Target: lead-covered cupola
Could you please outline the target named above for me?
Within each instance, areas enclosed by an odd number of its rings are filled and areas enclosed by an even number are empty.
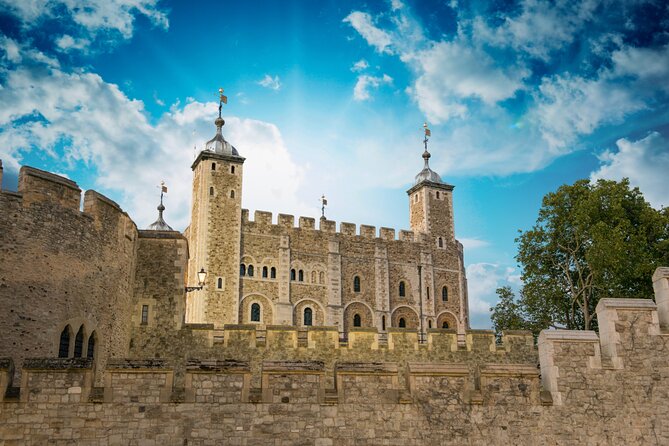
[[[207,151],[222,155],[233,156],[240,156],[236,148],[226,141],[222,134],[222,128],[225,123],[224,119],[221,116],[219,107],[219,117],[214,121],[216,126],[216,134],[212,139],[206,142],[204,151]]]

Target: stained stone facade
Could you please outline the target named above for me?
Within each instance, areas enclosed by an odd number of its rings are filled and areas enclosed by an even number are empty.
[[[296,222],[292,215],[279,214],[275,223],[272,214],[258,210],[250,220],[249,212],[241,207],[244,158],[222,137],[223,119],[217,121],[217,133],[191,166],[194,174],[191,224],[185,233],[190,250],[187,282],[197,282],[196,273],[203,269],[208,272],[205,288],[187,295],[186,322],[193,324],[212,324],[216,330],[232,324],[335,326],[344,337],[351,327],[374,327],[382,333],[393,327],[417,329],[421,332],[446,325],[462,335],[469,326],[466,284],[462,245],[455,239],[452,194],[454,189],[429,168],[427,148],[424,155],[425,164],[408,193],[411,231],[400,231],[398,240],[393,229],[381,228],[379,233],[374,226],[340,223],[338,232],[335,222],[320,218],[318,228],[313,218],[299,217]]]

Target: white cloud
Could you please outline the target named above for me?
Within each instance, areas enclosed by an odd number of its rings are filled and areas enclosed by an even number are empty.
[[[669,92],[669,44],[662,47],[656,48],[639,48],[626,46],[614,52],[611,56],[614,67],[612,71],[612,75],[617,77],[632,76],[644,83],[648,83],[653,88],[659,88]]]
[[[359,72],[363,71],[369,67],[369,65],[367,61],[363,59],[362,59],[358,61],[352,66],[351,71],[355,72]]]
[[[599,4],[599,0],[565,1],[523,0],[520,7],[520,14],[514,17],[505,17],[501,25],[492,28],[480,17],[475,18],[472,25],[474,38],[478,41],[497,46],[507,46],[527,53],[532,56],[542,59],[547,60],[552,52],[564,48],[566,44],[570,43],[578,36],[578,32],[592,19],[595,11]]]
[[[354,11],[347,16],[342,22],[348,23],[372,46],[380,53],[392,53],[391,47],[391,36],[385,31],[379,28],[374,24],[371,16],[367,13],[356,11]]]
[[[266,73],[263,78],[256,83],[266,88],[276,91],[280,90],[281,86],[281,83],[278,75],[273,76],[273,77]]]
[[[164,179],[169,187],[165,217],[172,227],[183,229],[189,220],[192,175],[190,165],[193,159],[193,128],[199,136],[198,146],[214,134],[213,119],[216,115],[217,103],[190,102],[183,106],[176,104],[154,124],[147,119],[142,102],[128,98],[116,85],[107,83],[98,75],[91,73],[70,73],[57,69],[29,68],[22,67],[8,72],[4,87],[0,92],[0,102],[5,105],[0,109],[0,155],[7,169],[16,169],[26,151],[42,150],[46,156],[64,159],[73,168],[85,165],[97,170],[96,184],[81,184],[82,188],[99,188],[120,193],[119,201],[141,228],[155,219],[157,200],[155,185]],[[243,155],[255,161],[245,166],[244,207],[274,209],[278,202],[284,207],[301,212],[307,210],[297,195],[305,170],[292,159],[277,127],[270,123],[225,116],[227,124],[224,129],[225,136]]]
[[[355,86],[353,96],[355,100],[360,101],[368,100],[371,98],[370,89],[377,88],[382,85],[387,85],[392,84],[393,80],[389,75],[383,73],[383,76],[377,77],[366,75],[359,75]]]
[[[645,199],[655,207],[669,206],[669,180],[669,140],[657,132],[653,132],[644,138],[636,141],[631,141],[624,138],[616,141],[617,151],[607,151],[599,156],[601,164],[600,168],[591,174],[591,180],[603,179],[620,180],[625,177],[629,178],[632,185],[638,187],[644,195]]]
[[[463,41],[435,43],[432,47],[405,58],[408,63],[413,59],[419,64],[418,76],[414,86],[410,91],[420,108],[427,116],[429,120],[437,124],[456,116],[463,117],[467,109],[461,99],[476,98],[489,105],[511,97],[523,86],[523,80],[530,72],[522,67],[511,67],[504,69],[496,66],[494,60],[484,52]]]
[[[8,59],[11,63],[16,63],[20,62],[21,58],[20,51],[20,47],[18,43],[14,40],[3,35],[0,35],[0,48],[4,53],[4,57]]]
[[[57,39],[56,40],[56,44],[59,49],[65,52],[68,52],[74,50],[81,50],[87,48],[91,44],[90,40],[83,38],[76,39],[69,35],[64,35]]]
[[[116,31],[125,39],[131,38],[134,31],[134,21],[136,15],[142,15],[149,19],[154,25],[167,29],[169,25],[167,14],[158,7],[159,0],[52,0],[48,1],[40,0],[0,0],[0,8],[10,12],[22,21],[24,27],[31,28],[40,24],[39,19],[45,17],[49,18],[70,19],[93,36],[101,31]]]

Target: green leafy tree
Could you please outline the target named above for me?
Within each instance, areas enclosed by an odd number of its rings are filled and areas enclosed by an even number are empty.
[[[519,249],[517,258],[522,268],[524,285],[517,302],[509,287],[498,289],[499,303],[491,309],[494,328],[498,333],[505,329],[529,329],[536,333],[545,327],[560,327],[575,329],[592,329],[596,323],[594,319],[596,303],[603,297],[630,297],[643,298],[652,296],[651,275],[657,266],[669,264],[669,209],[655,210],[646,203],[638,189],[630,189],[628,180],[618,182],[601,180],[594,184],[584,179],[570,186],[564,186],[545,197],[536,226],[518,237]]]
[[[645,298],[652,297],[651,275],[656,267],[669,262],[669,212],[652,208],[644,199],[638,188],[630,188],[629,181],[625,179],[621,182],[602,180],[593,183],[587,180],[581,180],[572,185],[565,185],[545,196],[535,226],[517,237],[519,249],[516,258],[522,269],[523,286],[517,308],[527,327],[538,329],[553,327],[576,329],[594,329],[595,307],[600,299],[610,297]]]
[[[498,303],[491,309],[491,319],[493,323],[493,328],[499,336],[503,330],[516,330],[527,329],[528,325],[522,315],[522,310],[520,306],[516,301],[515,296],[512,290],[509,286],[506,286],[495,289],[499,299]]]

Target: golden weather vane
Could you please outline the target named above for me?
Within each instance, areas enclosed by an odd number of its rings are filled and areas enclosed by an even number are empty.
[[[324,214],[325,208],[328,203],[326,198],[323,193],[321,199],[320,197],[320,201],[322,205],[321,209],[322,211],[322,215],[321,219],[325,219],[325,215]]]
[[[227,96],[223,94],[224,90],[223,88],[219,88],[218,92],[219,94],[219,118],[221,118],[222,108],[222,104],[227,104]]]
[[[425,151],[427,151],[427,143],[430,136],[431,138],[431,131],[428,127],[428,125],[425,121],[423,125],[424,131],[424,139]]]

